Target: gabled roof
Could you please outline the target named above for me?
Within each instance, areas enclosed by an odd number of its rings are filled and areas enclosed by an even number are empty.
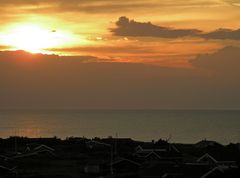
[[[189,178],[193,177],[197,177],[199,178],[207,172],[211,170],[210,166],[206,164],[202,163],[184,163],[181,167],[181,171],[183,174],[185,176]]]
[[[175,145],[171,144],[169,144],[170,149],[174,150],[175,152],[180,153],[180,152],[176,147]]]
[[[0,160],[7,161],[9,158],[7,156],[1,155],[0,156]]]
[[[138,166],[140,166],[140,164],[132,160],[124,158],[120,158],[116,160],[111,164],[113,165],[117,164],[121,162],[126,161],[132,164],[134,164]]]
[[[203,140],[195,144],[195,147],[200,148],[206,148],[210,146],[223,146],[215,141]]]
[[[0,166],[0,172],[2,177],[3,174],[3,176],[7,174],[13,174],[14,173],[13,169],[10,169],[6,167],[2,166]]]
[[[227,170],[230,169],[226,166],[218,166],[214,168],[202,176],[201,177],[201,178],[205,178],[214,173],[214,172],[218,172],[223,173]]]
[[[160,146],[149,145],[145,145],[143,146],[139,145],[135,148],[136,152],[153,152],[151,151],[160,152],[168,152],[173,151],[177,153],[181,153],[180,152],[176,147],[175,145],[169,143],[168,145]]]
[[[142,146],[138,145],[135,149],[137,151],[142,151],[143,150]]]
[[[111,147],[111,145],[106,143],[94,140],[89,140],[91,141],[87,141],[86,144],[87,145],[94,146],[92,145],[97,145],[104,146]]]
[[[116,142],[114,141],[121,142],[132,142],[134,141],[130,138],[102,138],[101,141],[105,142],[109,142],[107,143],[112,142]]]
[[[31,152],[29,153],[24,153],[13,157],[16,159],[17,158],[24,158],[33,156],[37,156],[38,155],[37,152]]]
[[[15,158],[25,158],[35,156],[37,156],[41,154],[46,153],[49,155],[53,156],[53,157],[57,156],[50,150],[47,149],[43,150],[45,149],[41,149],[39,150],[33,150],[35,151],[20,154],[13,157],[13,158],[17,159]]]
[[[211,160],[215,163],[219,162],[218,161],[212,157],[212,156],[207,153],[205,154],[197,160],[197,162],[201,162],[203,159],[207,158]]]
[[[160,152],[167,152],[167,149],[162,147],[149,147],[145,148],[145,146],[143,149],[143,147],[139,145],[139,147],[138,145],[135,149],[137,153],[142,152],[152,152],[154,151],[157,152],[155,151]]]
[[[34,148],[35,151],[41,150],[43,150],[56,151],[54,149],[48,146],[44,145],[41,145]]]
[[[167,173],[163,175],[162,176],[161,178],[174,177],[179,177],[177,176],[181,177],[180,176],[182,177],[182,174],[178,173],[179,174],[175,173]]]
[[[162,158],[155,152],[153,151],[151,152],[144,157],[146,158],[152,155],[156,156],[159,160],[160,159]]]

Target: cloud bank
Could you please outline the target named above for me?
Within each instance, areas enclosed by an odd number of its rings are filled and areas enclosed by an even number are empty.
[[[217,39],[221,40],[223,39],[236,40],[240,40],[240,29],[235,30],[229,29],[219,29],[215,31],[209,32],[207,33],[200,30],[194,29],[174,29],[172,28],[155,25],[150,22],[144,23],[146,22],[137,22],[126,17],[122,16],[123,17],[120,17],[116,23],[117,28],[113,28],[109,30],[115,35],[118,36],[122,36],[143,37],[149,37],[170,38],[176,38],[191,37],[195,37],[209,39]]]
[[[227,47],[213,54],[199,56],[191,62],[194,68],[190,69],[169,68],[140,64],[118,63],[102,63],[95,59],[90,62],[82,62],[90,60],[86,57],[61,57],[53,55],[38,55],[34,57],[30,54],[19,51],[4,52],[0,52],[0,108],[55,108],[110,109],[179,109],[240,109],[240,85],[238,81],[240,80],[239,60],[240,52],[239,48],[233,47]]]
[[[199,56],[195,59],[190,61],[195,68],[200,69],[204,69],[212,71],[216,74],[222,78],[236,79],[236,78],[240,79],[240,71],[239,73],[240,67],[240,48],[231,46],[222,49],[215,53],[207,55],[201,55]]]

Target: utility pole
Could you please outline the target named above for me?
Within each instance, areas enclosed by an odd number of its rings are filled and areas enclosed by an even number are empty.
[[[17,131],[15,127],[15,136],[14,139],[15,137],[14,142],[15,153],[17,154]]]
[[[118,133],[116,133],[115,143],[114,147],[116,147],[114,149],[115,153],[114,153],[116,157],[117,155],[117,145],[118,137]]]
[[[110,144],[105,143],[97,141],[92,140],[86,143],[89,148],[92,149],[94,144],[99,144],[107,147],[110,148],[110,173],[112,178],[114,177],[113,166],[112,168],[113,160],[113,146]]]

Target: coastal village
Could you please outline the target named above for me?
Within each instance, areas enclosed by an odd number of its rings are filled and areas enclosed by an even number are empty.
[[[240,160],[240,144],[234,144],[222,145],[214,141],[203,140],[194,144],[189,144],[171,143],[165,140],[160,139],[157,141],[152,140],[151,142],[135,141],[129,138],[94,138],[92,139],[72,137],[63,140],[56,137],[50,138],[36,138],[14,137],[10,137],[5,139],[0,139],[0,177],[3,178],[114,178],[206,178],[240,178],[240,172],[239,168]]]

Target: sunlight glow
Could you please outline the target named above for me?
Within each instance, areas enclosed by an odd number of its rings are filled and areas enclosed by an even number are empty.
[[[30,25],[23,25],[15,27],[11,30],[5,35],[4,40],[5,44],[6,44],[15,48],[19,50],[24,50],[33,53],[37,53],[42,52],[47,48],[51,48],[59,46],[65,43],[69,40],[69,36],[67,34],[63,33],[61,33],[57,32],[59,31],[46,29],[38,26]]]

